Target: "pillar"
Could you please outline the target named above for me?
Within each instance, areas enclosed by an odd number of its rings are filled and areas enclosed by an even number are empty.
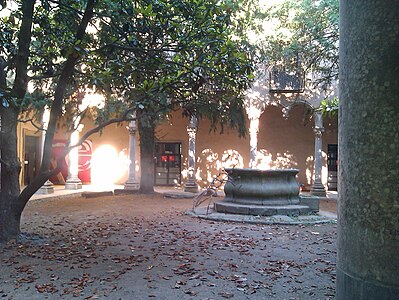
[[[78,147],[74,147],[69,153],[68,177],[65,184],[65,189],[70,189],[74,190],[83,188],[82,187],[82,183],[79,177],[78,176],[79,161]],[[79,139],[79,133],[83,127],[83,125],[81,124],[72,132],[70,140],[70,145],[74,145],[78,143]]]
[[[1,157],[1,148],[0,151],[0,192],[1,190],[1,168],[2,164]],[[0,116],[0,133],[2,129],[1,122],[1,114]],[[0,137],[0,143],[2,143],[2,139]]]
[[[42,158],[43,160],[44,150],[44,145],[46,134],[46,132],[50,116],[50,112],[47,106],[44,110],[42,120],[42,125],[43,129],[41,133],[41,150]],[[40,188],[36,193],[39,194],[50,194],[54,193],[54,187],[53,183],[49,180],[47,180]]]
[[[323,164],[322,149],[322,135],[324,131],[322,113],[318,111],[314,113],[315,127],[314,125],[313,129],[315,136],[315,144],[314,167],[314,181],[311,190],[311,194],[316,196],[325,197],[326,193],[325,188],[322,182],[322,168]]]
[[[136,139],[135,134],[137,129],[136,126],[136,122],[133,120],[129,122],[129,126],[127,128],[129,132],[129,161],[128,178],[124,186],[124,189],[129,190],[138,190],[139,188],[139,184],[136,178],[136,166],[135,162],[136,158]]]
[[[257,166],[256,157],[257,159],[257,146],[258,142],[259,122],[259,117],[255,118],[251,118],[250,121],[249,135],[250,137],[250,168],[256,168]]]
[[[195,175],[195,158],[196,160],[195,151],[196,132],[197,128],[197,121],[196,117],[191,117],[189,121],[189,124],[187,128],[187,132],[189,137],[188,162],[188,176],[184,191],[191,192],[198,192],[198,186],[196,182]]]
[[[399,291],[399,124],[398,118],[399,114],[399,2],[391,0],[379,0],[350,1],[340,0],[340,62],[339,147],[338,210],[337,269],[337,299],[398,299]]]

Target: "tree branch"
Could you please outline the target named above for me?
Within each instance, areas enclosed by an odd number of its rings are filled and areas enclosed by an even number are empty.
[[[76,64],[80,57],[78,51],[74,51],[69,54],[61,73],[54,95],[54,100],[50,110],[50,118],[44,145],[44,151],[42,160],[42,164],[40,169],[42,173],[49,169],[50,163],[52,143],[55,132],[56,125],[61,114],[68,82],[73,73],[75,64]],[[98,0],[88,0],[86,8],[75,37],[76,44],[80,45],[85,35],[85,31],[93,15],[93,10]]]
[[[65,158],[72,149],[77,147],[81,145],[87,138],[93,134],[98,132],[110,124],[119,123],[124,121],[135,120],[135,118],[128,117],[134,109],[130,108],[125,111],[120,118],[114,118],[107,121],[88,131],[81,137],[77,143],[73,145],[69,145],[69,138],[64,150],[57,160],[57,164],[56,168],[52,170],[46,169],[47,170],[40,169],[39,173],[25,189],[21,193],[18,199],[29,199],[50,177],[59,173],[62,167]]]
[[[18,122],[23,123],[29,123],[38,130],[40,131],[44,131],[45,129],[41,126],[37,125],[34,121],[34,119],[30,118],[32,119],[18,119]]]
[[[27,89],[28,79],[27,71],[28,67],[29,49],[30,46],[32,33],[31,30],[33,18],[33,12],[34,8],[35,0],[27,0],[22,2],[22,6],[23,16],[18,36],[18,49],[16,63],[16,74],[14,82],[13,89],[18,99],[18,101],[22,101]]]
[[[39,175],[35,177],[31,183],[22,191],[18,198],[17,204],[22,211],[24,207],[32,195],[42,186],[52,173],[52,171],[49,171],[50,167],[50,162],[52,151],[52,145],[57,123],[61,115],[68,83],[73,73],[75,64],[79,60],[80,56],[77,51],[74,51],[69,54],[63,67],[55,90],[54,99],[50,111],[50,118],[45,139],[41,166],[39,171]],[[83,40],[87,26],[93,15],[94,6],[95,6],[98,0],[88,0],[82,19],[78,27],[75,37],[75,46],[80,46]],[[23,2],[25,6],[25,2],[35,2],[32,0],[28,0]],[[32,11],[33,9],[33,3],[32,5]],[[26,76],[25,80],[27,79],[27,75]]]

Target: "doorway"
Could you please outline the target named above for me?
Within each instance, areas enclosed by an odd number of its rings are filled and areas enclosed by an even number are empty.
[[[25,135],[24,152],[24,185],[28,185],[36,175],[39,167],[40,162],[40,158],[39,143],[40,137],[36,136]]]
[[[328,144],[327,153],[327,157],[328,177],[327,184],[328,190],[333,191],[337,191],[337,184],[338,164],[338,145],[336,144]]]
[[[162,186],[173,186],[181,183],[181,143],[174,143],[169,142],[165,143],[156,143],[156,150],[155,173],[155,185]]]

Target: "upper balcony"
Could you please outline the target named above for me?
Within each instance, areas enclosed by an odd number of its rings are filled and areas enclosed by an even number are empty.
[[[304,92],[305,88],[305,74],[300,68],[296,68],[296,70],[291,71],[287,68],[281,67],[273,67],[269,74],[269,93],[300,93]]]

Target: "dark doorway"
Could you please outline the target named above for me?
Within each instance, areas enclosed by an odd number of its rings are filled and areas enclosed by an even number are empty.
[[[338,163],[338,145],[336,144],[328,144],[327,155],[328,178],[327,184],[328,190],[333,191],[337,191],[337,183]]]
[[[172,186],[181,183],[181,143],[156,143],[156,151],[155,174],[155,185],[162,186]]]
[[[33,136],[25,135],[24,158],[24,185],[28,185],[36,175],[38,170],[40,161],[39,142],[39,137],[37,136]]]

